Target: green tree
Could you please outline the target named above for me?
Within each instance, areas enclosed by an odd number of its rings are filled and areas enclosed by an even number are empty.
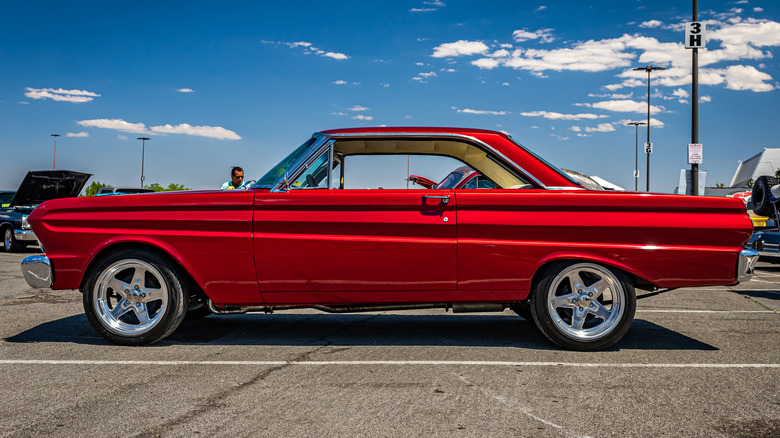
[[[725,187],[724,183],[717,183],[716,186],[716,188],[723,188]]]
[[[146,186],[145,188],[151,189],[156,192],[175,191],[192,190],[181,184],[171,183],[166,187],[161,186],[159,183],[153,183]]]
[[[110,185],[102,183],[98,181],[93,181],[90,185],[86,187],[85,192],[83,196],[93,196],[98,192],[100,188],[107,187]]]
[[[751,180],[748,180],[746,185],[747,185],[748,188],[752,188],[755,182],[753,179],[749,179]]]

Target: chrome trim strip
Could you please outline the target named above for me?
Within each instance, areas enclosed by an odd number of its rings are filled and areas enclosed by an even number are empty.
[[[53,282],[53,272],[50,261],[45,255],[37,255],[24,258],[21,262],[21,269],[24,277],[29,286],[41,289],[46,288],[50,288]]]
[[[37,238],[35,234],[32,230],[24,230],[14,229],[14,239],[21,241],[37,241]]]
[[[754,269],[759,259],[759,252],[753,249],[744,249],[739,253],[737,271],[737,281],[741,282],[745,282],[750,280],[754,273]]]
[[[415,132],[411,133],[401,132],[390,132],[386,133],[342,133],[328,134],[316,133],[325,136],[336,138],[341,138],[382,137],[406,137],[410,138],[419,137],[429,138],[433,137],[446,138],[456,138],[465,139],[485,148],[508,164],[539,186],[544,189],[549,189],[545,185],[530,173],[491,146],[471,136],[462,134],[446,133],[433,133]],[[513,141],[511,142],[521,147],[524,151],[526,149]]]

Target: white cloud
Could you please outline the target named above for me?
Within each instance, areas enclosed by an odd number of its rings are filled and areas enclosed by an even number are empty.
[[[342,53],[322,50],[316,47],[311,43],[306,41],[290,42],[270,41],[262,40],[261,43],[266,44],[285,45],[293,49],[298,48],[303,48],[303,54],[312,54],[323,57],[327,57],[338,60],[345,60],[351,58],[347,55]]]
[[[151,134],[143,123],[130,123],[120,119],[94,119],[90,120],[77,121],[77,124],[87,127],[93,127],[109,129],[125,132],[139,134]]]
[[[512,85],[508,82],[504,82],[500,85],[505,86],[510,86]]]
[[[423,7],[412,8],[408,11],[413,12],[430,12],[438,10],[438,9],[446,6],[446,4],[439,0],[434,0],[430,1],[423,1]]]
[[[539,12],[544,10],[548,8],[547,7],[546,5],[542,5],[538,7],[533,11],[535,12]]]
[[[442,44],[434,48],[434,52],[431,56],[436,58],[449,57],[453,57],[465,55],[465,56],[483,53],[487,52],[489,49],[487,45],[479,41],[474,41],[460,40],[455,42]]]
[[[471,64],[476,66],[481,69],[487,69],[489,70],[497,67],[501,65],[501,63],[499,60],[492,58],[483,58],[476,60],[472,61]]]
[[[150,130],[155,133],[166,134],[181,134],[220,139],[221,140],[238,140],[242,139],[239,135],[232,131],[221,127],[203,126],[193,126],[185,123],[174,126],[169,124],[151,127]]]
[[[649,20],[651,21],[646,21],[640,24],[639,27],[646,28],[656,28],[662,26],[663,22],[656,20]]]
[[[81,132],[79,133],[68,133],[67,132],[66,137],[79,138],[84,138],[89,137],[89,134],[86,132]]]
[[[626,100],[612,100],[599,102],[591,104],[590,103],[582,104],[584,106],[616,112],[624,112],[647,113],[647,103],[625,99]],[[664,108],[660,106],[651,105],[651,114],[663,112]]]
[[[154,126],[148,129],[144,123],[132,123],[119,119],[93,119],[89,120],[77,121],[77,124],[87,127],[93,127],[116,130],[122,132],[151,135],[160,134],[182,134],[229,140],[241,140],[240,136],[234,132],[221,127],[201,126],[192,126],[186,123],[173,126],[169,124],[158,126]]]
[[[469,109],[470,108],[459,109],[456,107],[451,107],[459,113],[471,114],[480,115],[506,115],[510,112],[506,111],[481,110]]]
[[[763,8],[759,7],[754,7],[753,10],[755,12],[763,12],[764,10]]]
[[[586,127],[585,130],[587,132],[608,132],[615,131],[615,130],[614,126],[610,123],[602,123],[604,124],[599,124],[595,127]]]
[[[417,75],[424,78],[437,77],[437,74],[434,72],[422,72],[424,73],[420,73]]]
[[[605,118],[609,116],[604,115],[591,114],[587,113],[575,114],[564,114],[556,112],[540,111],[533,111],[529,112],[523,112],[519,114],[526,117],[543,117],[547,119],[556,120],[573,120],[592,119]]]
[[[181,93],[192,93],[195,91],[189,88],[182,88],[177,90],[177,91]]]
[[[540,29],[532,32],[525,29],[515,30],[512,35],[516,42],[521,42],[538,39],[539,40],[546,43],[554,41],[555,38],[552,35],[553,29]]]
[[[347,82],[343,80],[337,80],[332,82],[332,83],[338,85],[343,85],[347,84]]]
[[[118,134],[117,137],[120,140],[127,140],[129,139],[126,135]]]
[[[366,111],[370,109],[370,108],[359,105],[355,105],[352,107],[347,109],[350,111],[355,111],[357,112],[362,111]]]
[[[687,98],[690,96],[688,92],[686,90],[682,89],[677,89],[671,94],[675,97],[682,98]]]
[[[699,100],[701,104],[702,103],[707,103],[712,101],[712,100],[711,96],[706,96],[700,96]]]
[[[63,101],[75,103],[83,103],[91,101],[96,97],[100,97],[100,95],[96,93],[83,90],[71,90],[47,88],[41,89],[26,87],[26,91],[24,95],[32,99],[41,100],[50,99],[56,101]]]
[[[560,71],[566,70],[596,72],[630,66],[636,54],[626,51],[627,44],[633,37],[626,35],[619,38],[601,40],[597,41],[593,40],[577,43],[574,47],[549,50],[528,49],[524,50],[515,50],[509,57],[501,59],[502,65],[512,68],[539,72],[547,70]]]
[[[352,118],[352,119],[357,120],[363,120],[368,121],[373,120],[373,117],[360,114],[353,117]]]
[[[753,66],[735,65],[727,68],[725,72],[726,88],[734,90],[750,90],[756,92],[765,92],[775,89],[774,85],[763,82],[772,80],[771,76],[765,73],[759,71]]]

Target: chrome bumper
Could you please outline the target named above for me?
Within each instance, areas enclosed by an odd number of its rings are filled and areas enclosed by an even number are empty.
[[[738,262],[737,281],[742,282],[749,281],[753,275],[755,267],[759,258],[759,252],[754,249],[744,249],[740,252]]]
[[[32,230],[24,230],[14,229],[14,238],[19,241],[37,241],[37,238],[35,234]]]
[[[53,282],[53,273],[49,259],[44,255],[37,255],[24,258],[21,262],[21,270],[26,281],[32,288],[50,288]]]

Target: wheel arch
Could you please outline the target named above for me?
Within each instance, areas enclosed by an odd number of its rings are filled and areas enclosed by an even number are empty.
[[[187,287],[191,293],[201,294],[205,297],[203,290],[181,261],[181,256],[178,252],[166,245],[160,245],[155,242],[126,240],[106,242],[92,257],[81,279],[79,289],[84,293],[86,282],[98,264],[107,256],[114,253],[132,250],[142,250],[152,252],[170,262],[179,272],[182,276],[182,284]]]
[[[615,260],[591,254],[571,252],[559,252],[548,256],[540,260],[539,264],[531,280],[530,296],[544,274],[550,267],[553,263],[565,261],[574,263],[585,262],[589,262],[613,268],[619,270],[629,278],[635,288],[647,290],[652,290],[657,287],[647,280],[645,276],[628,266]]]

